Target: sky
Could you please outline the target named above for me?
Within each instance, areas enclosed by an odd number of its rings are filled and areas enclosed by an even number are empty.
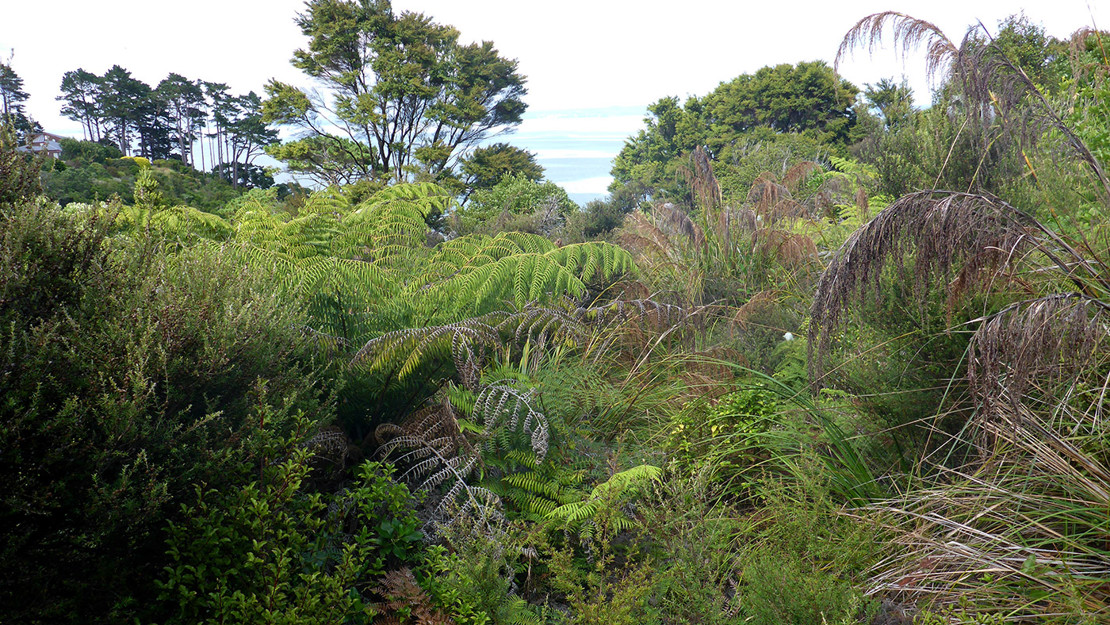
[[[491,40],[503,56],[517,59],[528,89],[526,121],[506,140],[536,153],[549,178],[561,184],[580,202],[605,194],[610,162],[626,139],[642,126],[646,106],[662,97],[704,95],[721,83],[764,66],[821,59],[831,64],[841,37],[858,19],[875,12],[894,9],[932,22],[956,41],[978,21],[994,30],[1000,19],[1021,11],[1059,38],[1084,26],[1109,27],[1110,3],[1105,0],[935,0],[931,2],[878,0],[800,0],[791,2],[696,0],[661,2],[653,0],[393,0],[394,11],[418,11],[459,29],[462,42]],[[227,83],[233,93],[259,92],[270,78],[306,85],[305,77],[288,63],[293,52],[307,41],[292,20],[304,8],[304,0],[191,0],[187,3],[144,0],[0,0],[0,60],[8,61],[25,82],[29,113],[50,132],[80,138],[80,125],[59,115],[58,88],[65,71],[82,68],[100,75],[116,63],[153,87],[171,71],[193,79]],[[889,51],[858,52],[841,67],[841,74],[859,87],[886,77],[907,76],[919,103],[928,104],[928,84],[920,57],[901,59]]]

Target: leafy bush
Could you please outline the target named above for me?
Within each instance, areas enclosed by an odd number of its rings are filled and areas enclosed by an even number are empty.
[[[760,490],[765,506],[741,536],[747,546],[741,550],[738,561],[741,584],[737,589],[737,600],[741,616],[748,622],[764,625],[794,624],[851,621],[876,609],[876,602],[863,597],[859,587],[869,566],[879,558],[881,541],[877,526],[860,522],[844,514],[831,497],[822,477],[822,464],[811,464],[809,474],[801,476],[801,480],[781,483],[766,482]]]
[[[499,231],[517,231],[552,236],[561,228],[570,212],[578,210],[577,205],[569,198],[564,190],[553,182],[535,182],[523,174],[505,175],[494,187],[476,191],[468,203],[456,212],[453,227],[460,234],[475,232],[494,234]]]
[[[171,564],[167,569],[160,599],[176,607],[171,623],[336,623],[369,623],[379,610],[369,589],[388,570],[423,564],[422,538],[407,488],[390,480],[392,467],[368,462],[358,468],[354,485],[329,497],[305,492],[302,487],[310,469],[310,451],[304,448],[288,450],[289,460],[262,469],[262,480],[228,493],[197,488],[197,502],[182,509],[183,522],[171,524],[168,541]]]
[[[0,213],[0,419],[0,481],[6,484],[0,498],[0,615],[17,622],[104,619],[110,612],[122,620],[139,609],[161,560],[161,527],[197,482],[216,488],[237,481],[272,433],[289,431],[295,414],[304,411],[314,422],[328,418],[330,408],[321,399],[312,347],[298,329],[298,308],[271,295],[265,280],[215,250],[199,249],[176,256],[163,255],[156,240],[138,239],[127,245],[108,238],[107,220],[94,217],[81,222],[64,217],[54,205],[22,205]]]

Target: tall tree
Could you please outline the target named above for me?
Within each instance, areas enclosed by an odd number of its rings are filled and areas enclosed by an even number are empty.
[[[703,100],[707,122],[717,136],[721,132],[740,133],[762,126],[781,132],[809,133],[822,142],[842,145],[848,141],[850,128],[855,122],[855,115],[852,109],[858,89],[846,81],[838,78],[832,69],[820,60],[793,65],[785,64],[763,67],[754,74],[741,75],[729,83],[723,83]]]
[[[186,164],[193,164],[193,145],[196,139],[195,132],[203,121],[205,114],[203,107],[205,96],[200,83],[192,81],[176,73],[170,73],[167,78],[160,82],[156,88],[156,93],[165,104],[169,115],[169,122],[174,130],[174,137],[181,160]]]
[[[55,99],[65,103],[60,110],[61,114],[66,117],[82,124],[85,138],[90,141],[99,141],[102,135],[101,126],[101,112],[99,103],[101,96],[101,78],[90,72],[80,68],[64,73],[60,89],[63,94]]]
[[[865,85],[864,97],[871,112],[881,119],[885,128],[889,130],[899,126],[908,120],[912,113],[912,90],[904,79],[899,83],[890,78],[882,78],[878,83],[873,85],[869,83]]]
[[[9,63],[0,63],[0,123],[12,124],[20,141],[28,134],[41,128],[25,115],[24,102],[30,97],[23,89],[23,80],[14,70]]]
[[[506,143],[495,143],[495,144],[474,149],[461,163],[466,189],[465,196],[469,197],[475,190],[493,188],[507,175],[518,174],[530,181],[537,181],[544,177],[544,168],[536,162],[534,153]]]
[[[155,91],[143,84],[146,90],[139,89],[140,95],[135,103],[135,130],[139,140],[140,155],[149,159],[168,159],[172,157],[174,148],[177,143],[173,135],[174,125],[174,118],[168,103]]]
[[[224,130],[230,117],[234,112],[228,85],[221,83],[203,82],[208,108],[209,116],[214,127],[206,133],[209,139],[209,158],[213,168],[223,165],[224,161]]]
[[[515,61],[502,58],[490,42],[460,46],[456,29],[436,23],[422,14],[407,12],[395,15],[388,0],[311,0],[296,21],[309,40],[309,46],[296,52],[291,62],[326,88],[325,94],[313,94],[273,79],[266,87],[268,98],[264,104],[265,119],[301,130],[301,139],[271,148],[270,153],[294,169],[326,181],[352,182],[362,179],[411,179],[418,176],[451,177],[461,155],[487,137],[519,123],[526,106],[521,99],[526,91]]]
[[[264,153],[264,148],[277,140],[277,131],[269,128],[263,120],[262,99],[252,91],[244,96],[239,96],[233,99],[233,116],[226,120],[226,130],[230,154],[231,182],[237,186],[243,177],[240,173],[240,165],[246,171],[256,157]]]
[[[131,153],[132,143],[136,136],[140,118],[140,106],[151,94],[151,88],[145,83],[132,77],[129,71],[118,65],[114,65],[102,76],[101,106],[110,134],[122,152],[126,155]]]

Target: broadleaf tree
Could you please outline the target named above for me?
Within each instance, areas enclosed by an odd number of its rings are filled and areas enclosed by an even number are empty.
[[[320,90],[311,91],[271,79],[263,108],[265,120],[291,127],[300,133],[295,140],[268,148],[269,153],[293,170],[325,183],[352,183],[360,180],[397,181],[418,179],[453,180],[461,157],[484,140],[519,123],[524,110],[525,80],[517,71],[517,61],[503,58],[490,42],[461,45],[458,31],[417,12],[394,13],[389,0],[311,0],[295,21],[309,40],[307,48],[296,51],[291,62],[322,86]]]

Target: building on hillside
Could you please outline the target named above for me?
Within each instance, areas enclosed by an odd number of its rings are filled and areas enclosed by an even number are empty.
[[[50,133],[44,132],[39,132],[31,135],[29,144],[27,145],[18,147],[16,151],[41,153],[55,159],[61,158],[62,148],[60,142],[64,137]]]

